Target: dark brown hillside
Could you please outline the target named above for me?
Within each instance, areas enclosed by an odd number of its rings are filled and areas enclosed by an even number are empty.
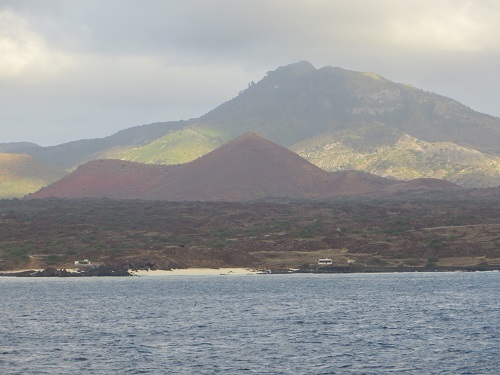
[[[367,173],[351,170],[343,171],[331,173],[331,178],[329,182],[318,189],[315,193],[315,197],[321,198],[344,195],[360,195],[374,192],[392,185],[398,182],[394,180],[377,176]]]
[[[148,165],[137,163],[118,160],[97,160],[85,164],[81,166],[71,174],[27,197],[30,198],[48,198],[52,197],[63,198],[101,198],[124,199],[132,199],[139,198],[144,190],[153,185],[175,167],[171,166]]]
[[[254,133],[247,133],[200,158],[184,165],[167,176],[163,182],[147,191],[143,197],[147,199],[204,201],[209,200],[244,201],[270,197],[287,197],[304,198],[314,194],[315,190],[319,188],[330,180],[330,175],[326,172],[287,149],[272,142]]]
[[[497,187],[481,189],[474,189],[470,191],[469,191],[468,195],[476,197],[488,197],[499,198],[500,196],[500,186]]]
[[[31,268],[73,268],[75,260],[90,259],[92,263],[131,268],[235,267],[269,268],[273,269],[318,267],[318,258],[331,258],[335,267],[345,267],[358,272],[374,267],[398,267],[384,271],[396,271],[455,266],[492,267],[500,269],[500,197],[470,197],[465,190],[453,190],[445,193],[421,193],[416,197],[409,194],[386,197],[348,197],[321,201],[191,202],[182,202],[97,199],[0,200],[0,271]]]
[[[461,188],[452,182],[439,179],[429,178],[418,178],[410,181],[398,182],[382,189],[380,193],[384,194],[388,194],[401,193],[413,191],[446,190],[453,190]]]

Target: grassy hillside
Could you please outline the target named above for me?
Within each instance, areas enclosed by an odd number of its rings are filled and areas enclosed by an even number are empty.
[[[175,131],[152,142],[143,146],[121,149],[119,148],[110,150],[101,156],[111,159],[118,159],[150,164],[182,164],[193,160],[209,152],[225,143],[229,138],[222,132],[196,126],[192,126],[181,130]]]
[[[367,172],[381,176],[405,180],[426,177],[445,179],[466,187],[483,186],[500,186],[500,157],[484,154],[475,150],[459,146],[450,142],[429,142],[423,141],[395,129],[379,123],[375,123],[368,126],[362,126],[354,130],[347,130],[325,134],[297,143],[290,148],[311,162],[326,170],[332,171],[350,169],[354,169]]]
[[[22,154],[0,154],[0,198],[9,198],[22,197],[27,194],[34,192],[47,185],[59,179],[65,175],[65,172],[40,162],[28,155]]]
[[[54,146],[44,147],[28,143],[12,143],[0,144],[0,152],[9,153],[27,154],[45,163],[64,170],[74,169],[85,162],[102,158],[101,155],[112,149],[123,148],[141,147],[169,133],[189,125],[189,122],[179,121],[171,122],[163,122],[137,126],[122,130],[112,135],[102,138],[78,140]]]

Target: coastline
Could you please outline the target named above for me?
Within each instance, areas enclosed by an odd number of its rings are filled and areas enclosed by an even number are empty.
[[[246,268],[188,268],[184,269],[158,270],[128,270],[134,276],[147,276],[145,277],[154,276],[196,276],[219,275],[254,275],[258,272],[256,269]]]
[[[231,276],[254,275],[271,274],[275,275],[280,274],[342,274],[349,273],[353,274],[374,273],[412,273],[419,272],[423,273],[442,272],[470,272],[493,271],[500,271],[500,265],[491,265],[483,266],[444,266],[422,267],[375,267],[341,266],[325,267],[306,269],[262,269],[235,267],[215,268],[188,268],[164,270],[133,270],[117,269],[101,266],[97,268],[84,270],[72,268],[62,269],[28,269],[4,271],[0,271],[0,277],[78,277],[123,276],[154,277],[159,276]]]
[[[189,276],[244,275],[255,275],[261,273],[268,273],[268,271],[264,271],[251,268],[241,268],[237,267],[223,268],[193,268],[162,270],[118,270],[107,267],[99,267],[96,269],[93,268],[83,269],[70,268],[60,269],[51,268],[47,269],[25,269],[4,271],[0,271],[0,277],[84,277],[107,276],[135,276],[144,277],[167,276]]]
[[[412,273],[419,272],[423,273],[442,272],[470,272],[493,271],[500,271],[500,265],[477,265],[473,266],[434,266],[412,267],[408,266],[402,267],[371,267],[349,266],[328,266],[310,269],[300,269],[293,272],[294,273],[312,273],[316,274],[333,273],[359,273]]]
[[[0,275],[6,276],[13,275],[21,273],[30,272],[40,272],[44,270],[45,269],[41,269],[37,268],[38,269],[26,269],[14,270],[0,271]]]

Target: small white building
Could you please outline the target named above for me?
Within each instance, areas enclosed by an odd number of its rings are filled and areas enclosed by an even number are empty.
[[[89,265],[92,263],[87,259],[82,260],[84,261],[79,261],[77,260],[73,263],[76,265]]]
[[[324,258],[323,259],[319,259],[318,261],[318,265],[331,265],[333,263],[332,260],[333,259]]]

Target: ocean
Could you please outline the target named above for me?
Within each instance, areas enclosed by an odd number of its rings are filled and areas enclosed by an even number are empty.
[[[244,275],[66,278],[0,278],[0,374],[301,374],[498,374],[500,367],[500,272],[454,273]]]

